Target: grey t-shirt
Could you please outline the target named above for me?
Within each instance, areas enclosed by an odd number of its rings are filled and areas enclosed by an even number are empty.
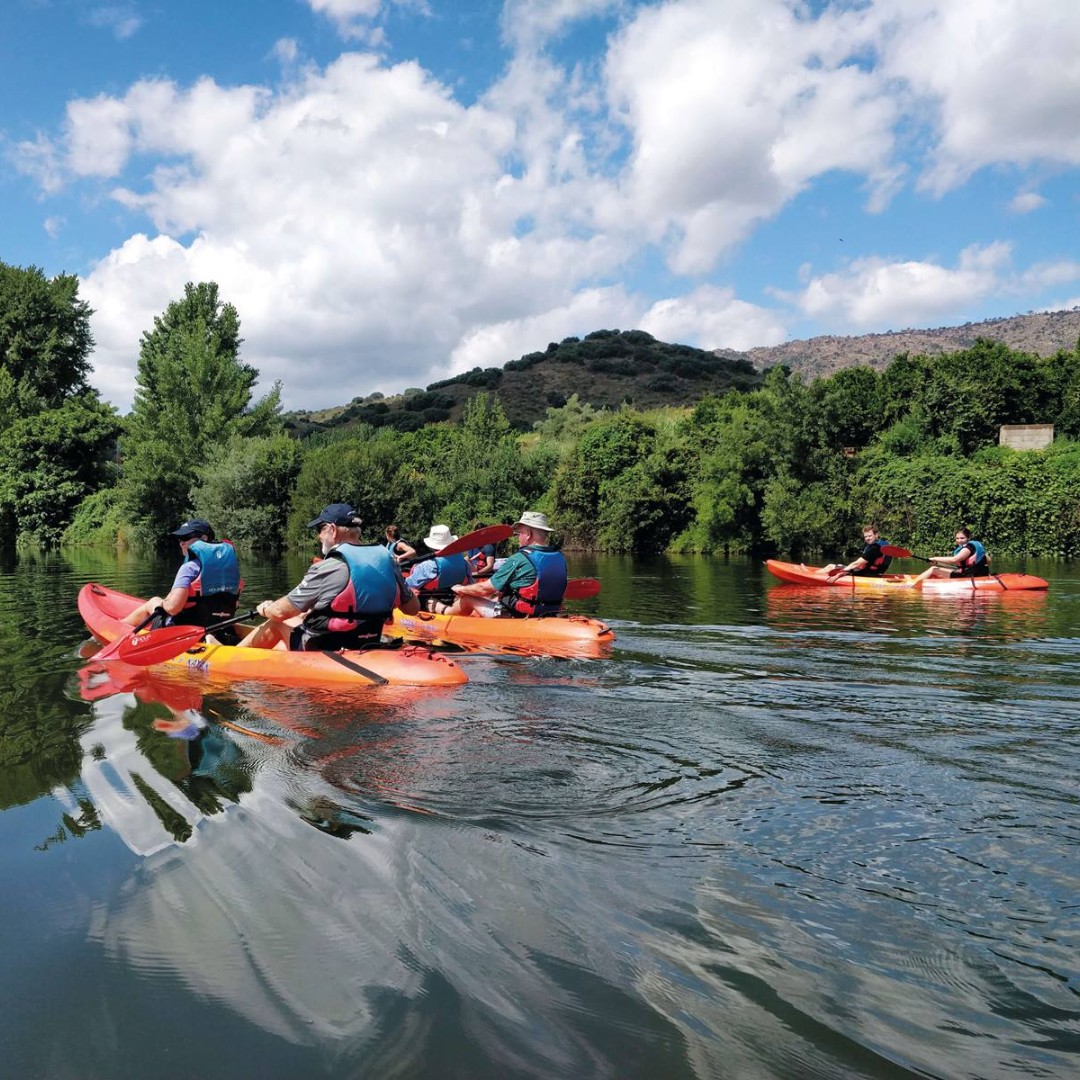
[[[301,612],[308,612],[315,608],[328,606],[346,587],[349,581],[349,570],[347,564],[340,558],[323,558],[320,562],[312,564],[300,583],[287,595],[287,599]],[[400,566],[395,562],[392,567],[399,590],[399,597],[406,595],[406,587]]]

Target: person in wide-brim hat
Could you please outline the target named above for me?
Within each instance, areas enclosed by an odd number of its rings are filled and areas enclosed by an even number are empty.
[[[446,524],[434,524],[422,542],[434,553],[414,565],[407,578],[407,584],[424,610],[443,613],[454,600],[451,590],[454,585],[468,583],[471,579],[470,568],[464,553],[443,556],[438,553],[459,539]]]
[[[512,526],[520,549],[511,556],[488,578],[454,587],[455,601],[446,614],[523,617],[541,617],[557,614],[561,608],[567,581],[566,563],[562,553],[551,546],[552,528],[545,513],[526,510]]]

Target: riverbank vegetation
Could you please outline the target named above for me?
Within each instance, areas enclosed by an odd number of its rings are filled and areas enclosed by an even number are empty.
[[[694,403],[647,408],[631,403],[601,408],[575,394],[550,406],[529,431],[511,425],[494,380],[463,403],[460,420],[423,424],[411,430],[362,422],[297,437],[280,412],[280,385],[253,401],[258,372],[241,360],[240,318],[211,282],[188,286],[142,336],[133,412],[123,418],[89,386],[90,311],[77,295],[77,279],[0,265],[0,536],[6,544],[161,544],[178,521],[197,513],[242,546],[269,551],[307,542],[302,524],[327,502],[347,500],[361,509],[370,539],[394,521],[408,537],[420,537],[438,520],[461,534],[477,522],[511,521],[526,507],[551,513],[566,547],[625,552],[781,552],[803,558],[857,547],[860,523],[875,519],[889,540],[926,553],[946,549],[956,525],[966,524],[998,554],[1072,557],[1080,525],[1080,348],[1043,358],[984,340],[961,352],[931,357],[900,355],[882,372],[856,366],[807,383],[783,368],[737,379],[722,393],[699,392]],[[1057,440],[1045,451],[1017,451],[997,446],[1000,424],[1053,423]],[[654,390],[658,364],[671,363],[673,346],[654,351],[640,332],[599,331],[585,339],[604,344],[610,364],[631,364],[614,350],[621,339],[649,352]],[[507,366],[527,371],[546,355],[537,352]]]

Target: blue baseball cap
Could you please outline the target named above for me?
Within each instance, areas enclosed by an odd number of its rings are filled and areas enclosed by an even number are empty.
[[[359,528],[362,523],[361,518],[350,504],[342,503],[334,503],[324,507],[317,517],[307,523],[307,529],[316,529],[327,523],[337,526],[353,528]]]
[[[185,522],[175,530],[168,535],[183,539],[198,535],[206,535],[212,540],[214,537],[214,531],[208,522],[204,519],[192,519]]]

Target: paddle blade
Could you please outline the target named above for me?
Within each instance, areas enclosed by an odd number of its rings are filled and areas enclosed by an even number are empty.
[[[590,598],[599,594],[601,585],[600,581],[595,578],[569,579],[564,596],[564,600],[576,600]]]
[[[882,545],[881,550],[884,555],[893,558],[913,558],[912,553],[906,548],[890,545]]]
[[[157,608],[148,615],[126,634],[119,637],[105,646],[95,654],[95,660],[100,661],[116,659],[123,644],[140,631],[144,629],[150,624],[161,609]]]
[[[503,525],[492,525],[465,535],[434,554],[442,556],[457,554],[489,544],[496,544],[506,539],[512,534],[513,530],[511,526]],[[423,558],[433,557],[429,555]]]
[[[164,662],[177,656],[202,640],[207,631],[203,627],[193,626],[169,626],[123,639],[116,654],[119,659],[136,666],[148,666]]]

